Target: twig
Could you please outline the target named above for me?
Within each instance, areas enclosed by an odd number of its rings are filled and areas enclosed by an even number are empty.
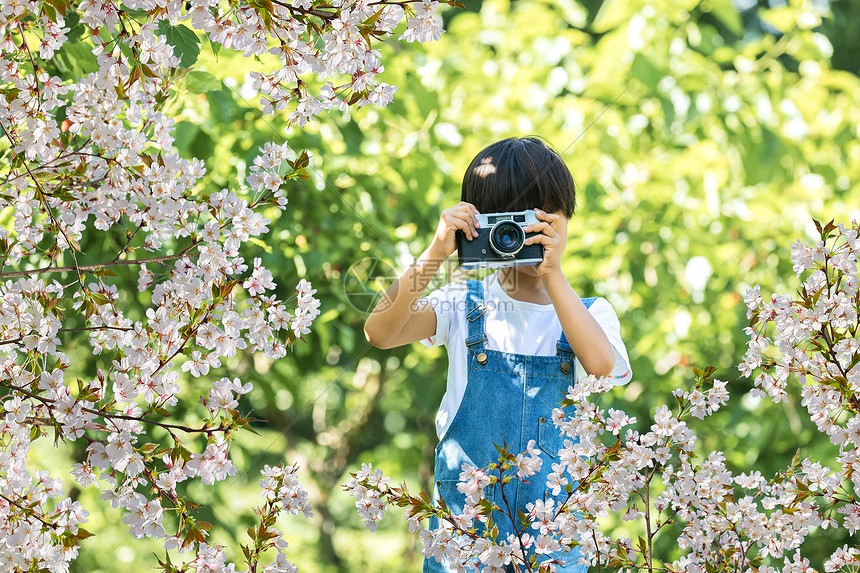
[[[161,427],[169,431],[174,430],[182,431],[186,433],[204,433],[209,434],[224,430],[219,427],[208,428],[204,426],[200,428],[195,428],[181,425],[155,421],[144,418],[112,413],[90,408],[82,407],[82,411],[109,419],[118,419],[143,422]],[[50,408],[56,401],[34,393],[26,389],[9,384],[0,383],[0,385],[21,393],[28,397],[42,402],[46,407]]]
[[[82,289],[85,289],[79,270],[74,248],[71,240],[64,230],[55,216],[48,200],[41,185],[35,175],[27,164],[25,159],[22,164],[34,183],[39,194],[40,203],[44,203],[45,209],[53,225],[56,226],[58,232],[62,234],[65,239],[71,253],[74,264],[73,270],[75,270]],[[2,128],[4,133],[14,148],[15,143],[11,136],[8,132],[5,127],[0,124],[0,128]]]
[[[305,9],[298,6],[294,6],[277,0],[272,0],[273,4],[280,6],[285,8],[293,14],[299,14],[307,16],[315,16],[323,20],[329,21],[337,16],[337,12],[326,12],[315,9]]]
[[[529,564],[522,538],[522,533],[518,528],[505,493],[503,485],[503,474],[502,465],[500,462],[499,467],[499,488],[504,502],[507,509],[506,515],[508,516],[512,523],[512,525],[516,534],[523,557],[525,567],[528,572],[531,572],[532,570]]]
[[[142,228],[144,224],[142,221],[135,230],[135,231],[129,235],[126,244],[122,248],[117,255],[113,260],[112,263],[117,263],[120,257],[128,248],[134,238],[137,234]]]
[[[646,476],[644,488],[644,494],[645,512],[644,512],[646,528],[647,540],[646,553],[645,557],[647,566],[649,571],[653,572],[652,553],[653,534],[651,529],[650,508],[650,485],[653,474],[656,470],[656,466],[653,471]]]
[[[116,266],[139,265],[152,263],[156,264],[179,259],[186,256],[193,257],[199,256],[196,254],[187,255],[188,251],[197,246],[200,241],[196,241],[182,251],[176,254],[149,258],[129,260],[124,260],[73,266],[61,267],[54,267],[50,266],[24,271],[16,271],[0,273],[0,280],[8,278],[29,276],[46,273],[86,271],[98,270],[112,266]]]
[[[592,536],[595,544],[595,548],[597,552],[597,569],[598,573],[602,573],[602,566],[600,556],[600,551],[598,541],[596,535],[596,531],[592,529]]]
[[[22,46],[25,48],[33,68],[33,79],[39,104],[41,102],[42,98],[38,80],[39,72],[39,68],[26,41],[25,32],[22,21],[18,21],[18,25],[21,35]]]
[[[34,511],[30,509],[23,507],[8,497],[0,493],[0,497],[21,510],[26,513],[30,511],[29,515],[33,517],[39,521],[46,526],[52,528],[57,528],[56,524],[53,524],[44,520]]]
[[[135,328],[127,327],[117,327],[105,325],[101,326],[97,326],[76,328],[68,328],[58,329],[58,332],[78,332],[102,330],[132,331]],[[18,336],[18,338],[0,341],[0,345],[13,344],[21,342],[27,335]]]

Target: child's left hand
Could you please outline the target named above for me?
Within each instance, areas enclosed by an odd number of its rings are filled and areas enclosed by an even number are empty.
[[[553,272],[560,272],[560,260],[566,245],[568,219],[560,213],[547,213],[539,209],[534,209],[539,222],[523,227],[526,233],[535,232],[539,234],[526,238],[524,245],[539,243],[544,247],[543,261],[534,267],[540,277],[544,278]]]

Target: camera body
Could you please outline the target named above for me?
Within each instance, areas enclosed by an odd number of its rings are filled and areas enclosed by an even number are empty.
[[[533,209],[528,211],[482,214],[476,216],[480,226],[477,228],[478,236],[469,241],[463,232],[458,230],[455,235],[457,245],[460,268],[471,269],[522,266],[531,266],[541,263],[543,259],[543,246],[539,244],[524,245],[525,239],[538,233],[526,233],[523,228],[539,221]]]

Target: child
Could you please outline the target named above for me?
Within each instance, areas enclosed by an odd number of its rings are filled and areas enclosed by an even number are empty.
[[[442,212],[435,236],[419,260],[396,279],[365,323],[365,336],[376,347],[389,348],[421,340],[427,346],[446,345],[449,357],[447,388],[436,418],[437,445],[435,473],[436,495],[458,514],[463,510],[465,497],[456,488],[463,463],[480,468],[499,459],[494,445],[505,441],[513,454],[524,452],[532,439],[541,450],[542,469],[525,483],[515,480],[504,486],[504,495],[514,514],[537,499],[544,500],[547,477],[564,442],[550,416],[577,375],[613,376],[620,385],[630,380],[630,371],[615,312],[605,299],[580,299],[560,270],[560,260],[566,245],[568,222],[575,208],[575,191],[572,176],[560,156],[538,138],[508,138],[488,146],[473,159],[464,176],[460,203]],[[421,299],[421,295],[443,261],[456,250],[455,231],[463,231],[469,241],[478,235],[477,213],[522,211],[534,208],[539,222],[523,229],[538,234],[527,238],[525,244],[543,244],[543,261],[536,266],[504,267],[482,280],[452,283]],[[512,521],[498,512],[493,514],[501,542],[514,532]],[[555,556],[568,563],[557,572],[585,572],[585,566],[576,565],[578,550]],[[424,573],[450,571],[448,565],[427,557],[424,563]],[[505,508],[499,484],[485,490],[486,499]],[[562,490],[555,507],[565,498]],[[430,529],[439,526],[434,518]]]

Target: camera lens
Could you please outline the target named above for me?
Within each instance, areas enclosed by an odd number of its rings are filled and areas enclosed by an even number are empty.
[[[509,221],[505,221],[499,223],[494,226],[490,234],[489,241],[491,247],[500,255],[507,257],[515,255],[524,246],[525,235],[520,225]]]

